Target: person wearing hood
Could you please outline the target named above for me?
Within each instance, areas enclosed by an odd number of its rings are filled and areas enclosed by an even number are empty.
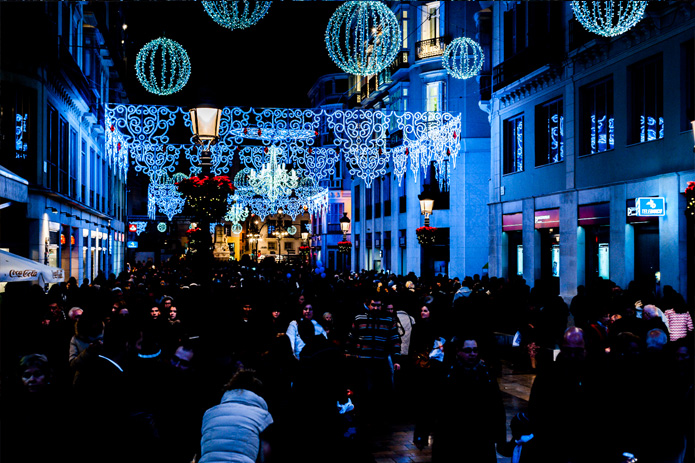
[[[204,414],[202,424],[201,455],[198,463],[234,462],[245,463],[253,463],[266,460],[270,453],[270,445],[265,438],[273,419],[269,412],[267,402],[261,397],[263,385],[252,370],[239,370],[225,386],[225,390],[220,404],[208,409]]]

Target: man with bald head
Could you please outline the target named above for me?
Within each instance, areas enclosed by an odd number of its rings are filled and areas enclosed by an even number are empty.
[[[556,463],[578,463],[591,460],[592,445],[588,434],[592,428],[590,419],[597,419],[588,412],[593,405],[590,392],[593,384],[586,367],[586,349],[584,331],[577,327],[570,327],[564,333],[557,359],[545,369],[540,371],[533,384],[530,395],[528,413],[533,431],[534,438],[524,446],[523,461],[541,463],[549,462]]]

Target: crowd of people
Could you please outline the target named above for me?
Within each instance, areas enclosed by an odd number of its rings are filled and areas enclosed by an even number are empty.
[[[432,444],[432,462],[496,462],[496,453],[512,457],[514,462],[620,462],[630,453],[641,462],[688,462],[693,454],[693,323],[684,298],[667,285],[660,296],[632,283],[626,290],[604,279],[579,288],[569,307],[550,283],[539,281],[531,288],[522,278],[507,280],[476,275],[463,278],[402,276],[383,272],[317,274],[308,267],[269,262],[256,268],[232,262],[201,272],[173,262],[158,268],[148,261],[119,274],[79,283],[73,278],[48,290],[26,283],[8,283],[0,304],[0,322],[2,374],[0,456],[6,460],[99,462],[342,461],[373,461],[371,444],[374,434],[401,419],[415,423],[412,440],[419,450]],[[536,372],[527,411],[508,423],[497,379],[504,359],[515,369]],[[505,341],[516,333],[514,347]]]

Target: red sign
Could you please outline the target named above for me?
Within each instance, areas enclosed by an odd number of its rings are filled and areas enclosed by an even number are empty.
[[[133,223],[130,223],[128,227],[129,232],[137,232],[137,225]]]

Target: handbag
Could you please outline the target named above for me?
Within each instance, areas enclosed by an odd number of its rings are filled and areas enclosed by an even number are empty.
[[[428,353],[424,352],[419,352],[415,354],[414,362],[416,367],[419,368],[430,368],[430,358]]]

